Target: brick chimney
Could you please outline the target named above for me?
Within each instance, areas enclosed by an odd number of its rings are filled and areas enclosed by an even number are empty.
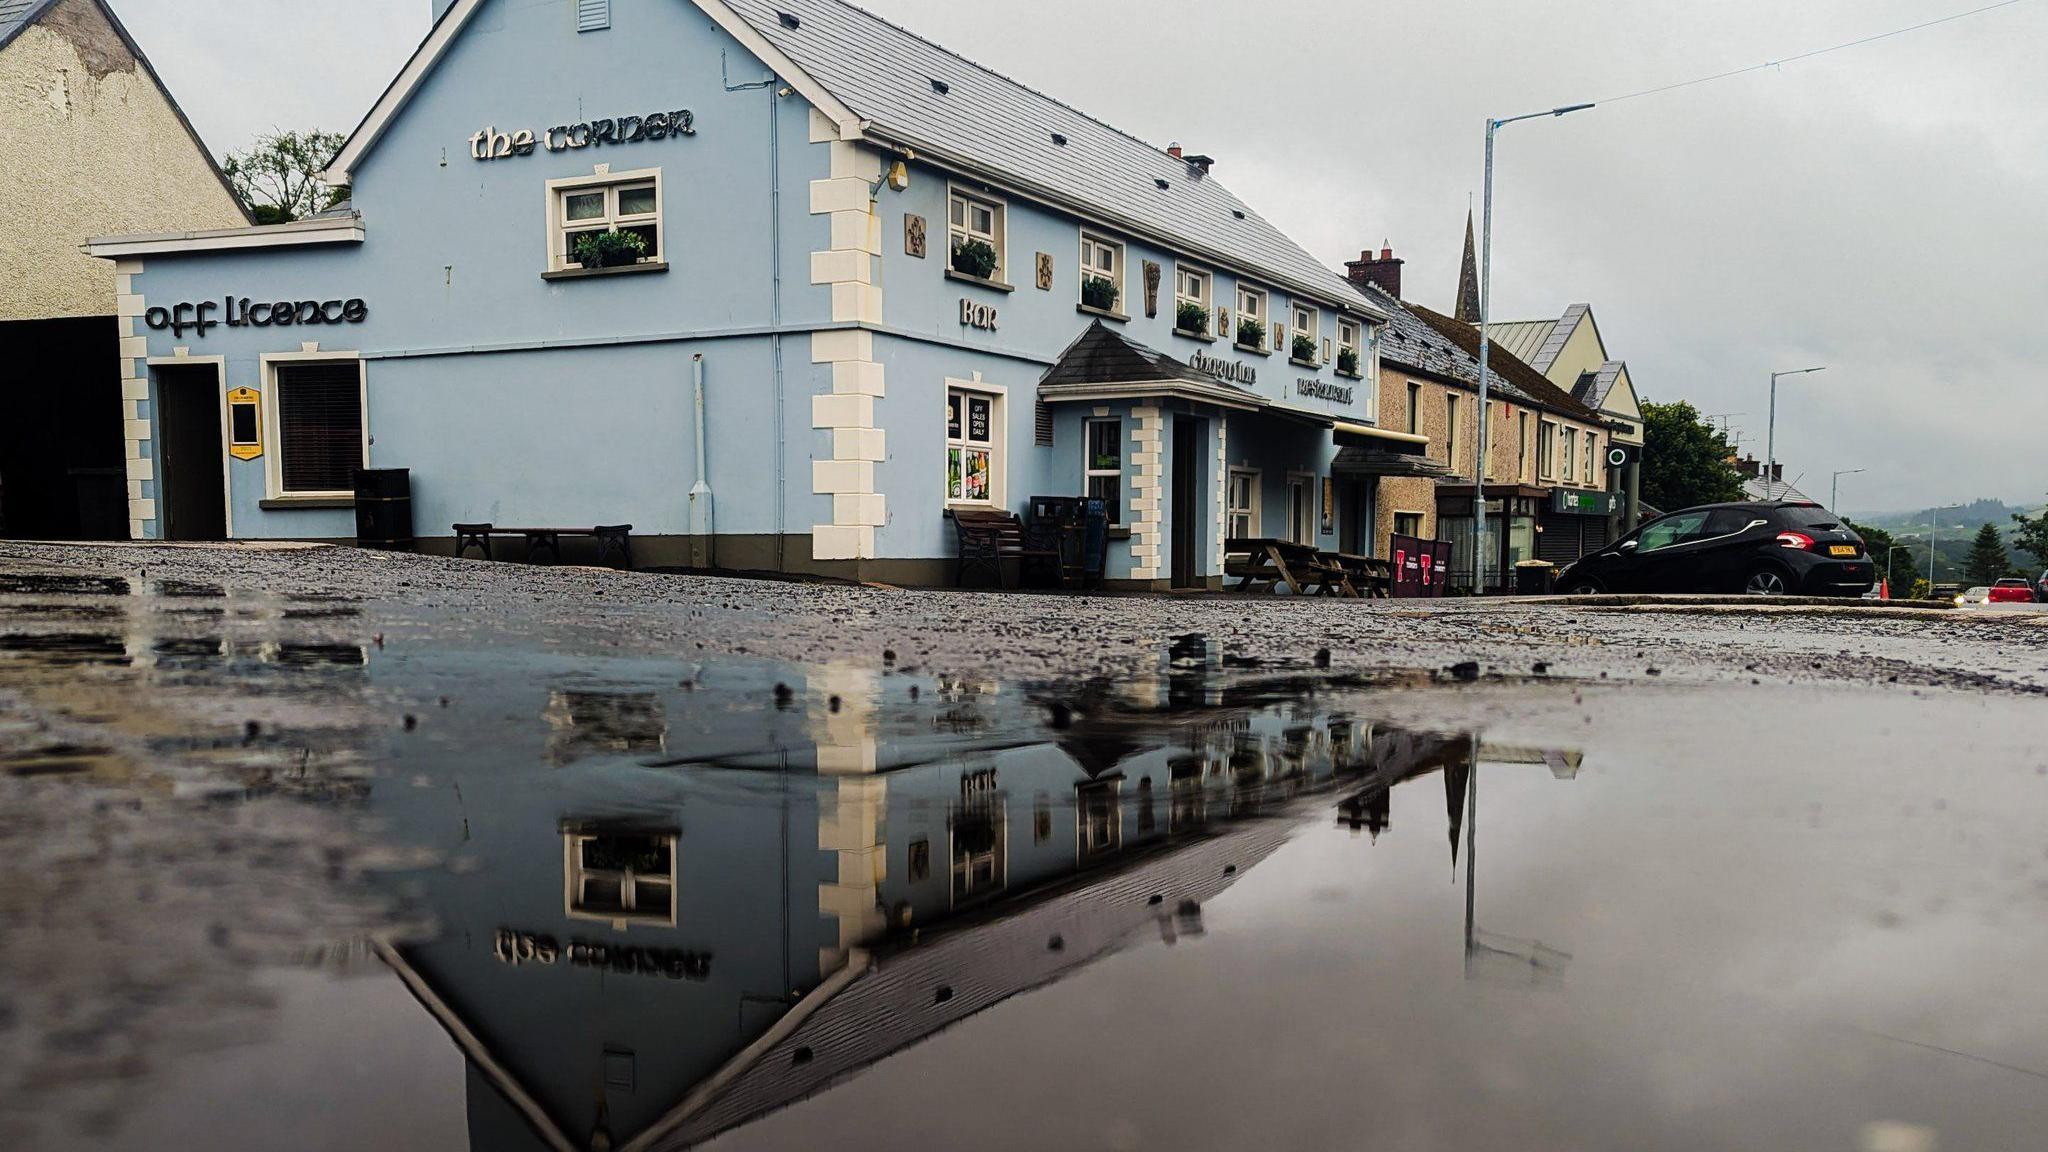
[[[1374,284],[1399,300],[1402,294],[1402,266],[1404,261],[1395,257],[1391,247],[1384,245],[1377,257],[1369,249],[1362,252],[1359,260],[1346,263],[1347,277],[1355,284],[1361,285]]]

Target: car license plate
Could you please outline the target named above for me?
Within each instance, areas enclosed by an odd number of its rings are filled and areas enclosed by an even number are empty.
[[[1829,550],[1830,556],[1841,557],[1854,557],[1857,552],[1856,546],[1838,544],[1830,546]]]

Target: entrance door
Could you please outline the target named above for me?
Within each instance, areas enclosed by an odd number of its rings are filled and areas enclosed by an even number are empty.
[[[218,372],[212,365],[160,367],[155,370],[160,503],[165,539],[189,541],[226,540],[224,457],[221,426],[222,393]]]
[[[1350,555],[1372,555],[1376,544],[1376,513],[1378,478],[1345,481],[1341,486],[1339,551]]]
[[[1205,440],[1206,420],[1177,414],[1174,418],[1171,514],[1171,584],[1177,588],[1197,587],[1203,583],[1199,569],[1198,558],[1203,501],[1200,479],[1201,446]]]

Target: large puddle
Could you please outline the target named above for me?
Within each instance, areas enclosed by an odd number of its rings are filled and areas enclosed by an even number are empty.
[[[474,626],[386,639],[346,597],[275,600],[139,576],[132,580],[0,577],[0,908],[0,1143],[11,1147],[572,1149],[718,1147],[1165,1148],[2015,1148],[2035,1146],[2048,1115],[2048,732],[2035,701],[1727,689],[1686,694],[1551,683],[1467,685],[1455,673],[1333,677],[1315,667],[1247,667],[1197,636],[1173,643],[1149,675],[1054,686],[967,682],[911,671],[609,656],[482,642]]]

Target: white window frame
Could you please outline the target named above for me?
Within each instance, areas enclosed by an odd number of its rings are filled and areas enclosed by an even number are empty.
[[[266,498],[273,501],[328,500],[353,497],[353,490],[287,491],[283,488],[282,470],[287,446],[281,434],[281,395],[276,369],[281,365],[328,361],[353,361],[357,368],[361,442],[361,468],[370,468],[370,414],[367,403],[366,362],[359,351],[327,351],[314,350],[292,353],[272,353],[259,355],[259,369],[267,446],[264,456]]]
[[[663,927],[675,927],[677,918],[679,855],[678,837],[670,832],[646,833],[649,838],[665,841],[668,850],[669,868],[665,876],[651,875],[643,878],[667,883],[669,898],[665,907],[640,908],[637,898],[640,876],[629,868],[617,872],[599,869],[587,869],[582,865],[580,849],[583,843],[603,838],[608,832],[566,831],[562,832],[564,848],[564,914],[571,919],[607,922],[616,930],[623,930],[633,923]],[[620,884],[621,910],[614,912],[589,911],[579,907],[583,883],[590,880],[611,881]]]
[[[1227,537],[1257,538],[1262,535],[1262,511],[1261,472],[1255,469],[1243,468],[1230,468],[1227,477],[1225,523]],[[1241,478],[1249,480],[1246,490],[1248,506],[1240,506],[1234,502],[1237,492],[1237,481]],[[1236,521],[1241,515],[1245,518],[1246,529],[1241,532],[1233,530]]]
[[[942,467],[948,469],[941,484],[947,507],[1006,508],[1007,420],[1007,388],[974,380],[949,379],[945,380],[947,409],[941,413],[941,432],[944,438],[945,451],[942,455]],[[990,455],[988,496],[985,500],[964,498],[965,468],[965,452],[986,447]],[[968,440],[968,401],[972,396],[990,400],[990,440],[985,446]],[[963,496],[957,499],[951,490],[950,455],[956,447],[963,452]],[[961,437],[955,439],[944,422],[950,418],[951,397],[957,393],[963,396]]]
[[[1261,334],[1260,351],[1270,351],[1266,346],[1266,335],[1270,330],[1270,295],[1264,290],[1242,283],[1237,286],[1236,301],[1237,323],[1241,324],[1248,315],[1259,323]],[[1237,334],[1235,330],[1228,334],[1233,344],[1237,344]],[[1255,306],[1249,309],[1245,306],[1248,300],[1255,301]]]
[[[1117,498],[1108,508],[1108,523],[1113,526],[1120,525],[1125,493],[1123,464],[1126,458],[1122,417],[1112,416],[1091,416],[1085,419],[1082,441],[1083,457],[1083,497],[1092,497],[1093,481],[1097,478],[1114,478],[1117,482]],[[1097,468],[1093,451],[1094,431],[1097,426],[1109,426],[1114,428],[1117,447],[1117,465],[1114,469]]]
[[[1556,474],[1558,443],[1558,426],[1556,422],[1545,420],[1539,420],[1537,439],[1537,475],[1539,481],[1552,479]]]
[[[665,225],[665,202],[660,167],[619,172],[609,172],[552,180],[545,182],[546,196],[548,270],[552,272],[568,271],[578,267],[569,259],[567,239],[569,233],[591,231],[595,222],[612,229],[652,226],[656,236],[656,251],[652,256],[644,257],[634,266],[666,264],[669,248],[668,234]],[[601,189],[605,192],[605,215],[601,221],[567,221],[567,206],[570,196]],[[652,214],[623,215],[617,210],[620,190],[649,184],[654,190],[655,210]]]
[[[1577,482],[1579,428],[1567,426],[1563,431],[1563,481],[1568,484]]]
[[[1312,473],[1292,471],[1288,472],[1285,510],[1288,538],[1291,542],[1314,547],[1319,541],[1319,528],[1316,505],[1317,476]],[[1298,526],[1295,518],[1298,512],[1304,517]]]
[[[1307,335],[1313,344],[1319,340],[1319,326],[1320,310],[1312,305],[1306,305],[1297,301],[1290,305],[1290,332],[1288,352],[1290,359],[1294,359],[1292,345],[1294,336]],[[1311,363],[1318,363],[1312,349]]]
[[[1363,323],[1353,318],[1340,316],[1338,320],[1338,346],[1340,350],[1349,349],[1358,355],[1358,374],[1363,377],[1366,373],[1367,367],[1363,353]]]
[[[949,185],[948,229],[945,257],[947,271],[952,271],[951,253],[957,239],[973,238],[989,242],[997,254],[997,264],[990,281],[1007,284],[1009,266],[1006,253],[1006,229],[1007,206],[1005,201],[987,193],[957,185]],[[991,230],[984,232],[973,227],[972,208],[975,204],[990,210]],[[953,207],[956,203],[963,206],[963,224],[953,223]]]
[[[1117,303],[1109,311],[1121,314],[1126,300],[1126,245],[1095,232],[1083,230],[1080,235],[1079,261],[1080,267],[1077,283],[1077,299],[1089,278],[1109,279],[1117,288]],[[1111,254],[1112,270],[1106,275],[1090,260],[1091,252],[1107,251]]]
[[[1205,313],[1211,312],[1214,288],[1214,278],[1212,273],[1192,265],[1176,263],[1174,271],[1174,296],[1175,308],[1173,323],[1175,329],[1180,330],[1178,315],[1181,303],[1188,302],[1200,305]],[[1197,284],[1200,295],[1189,295],[1184,292],[1184,280]],[[1214,336],[1219,335],[1213,331],[1208,334]]]
[[[1447,390],[1445,407],[1446,415],[1445,423],[1446,465],[1453,473],[1457,472],[1456,452],[1458,445],[1458,413],[1460,397],[1456,392]]]

